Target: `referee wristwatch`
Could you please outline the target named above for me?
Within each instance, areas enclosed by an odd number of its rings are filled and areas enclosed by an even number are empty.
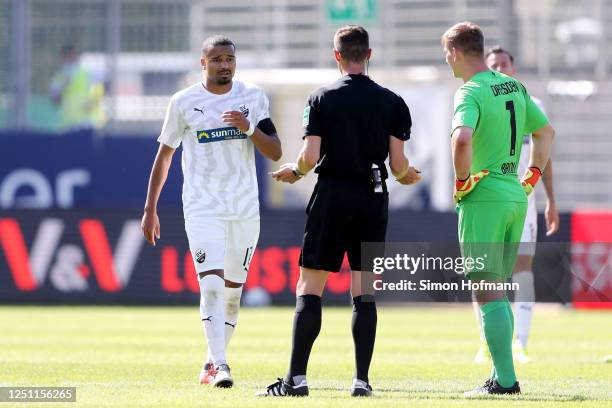
[[[300,171],[297,165],[295,165],[292,167],[292,171],[293,175],[299,178],[302,178],[305,174],[300,172]]]

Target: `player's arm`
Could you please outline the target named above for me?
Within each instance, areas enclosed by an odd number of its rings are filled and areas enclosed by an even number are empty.
[[[160,238],[160,224],[157,212],[157,205],[159,197],[166,180],[175,149],[160,142],[160,144],[150,175],[143,217],[141,225],[145,239],[154,246],[155,240]]]
[[[421,180],[420,171],[415,168],[410,166],[409,162],[404,153],[404,141],[394,136],[389,136],[389,164],[391,172],[398,182],[405,185],[414,184]]]
[[[532,146],[529,167],[521,180],[521,184],[528,195],[532,193],[535,186],[542,175],[550,158],[555,130],[549,123],[536,130],[532,134]]]
[[[321,140],[322,140],[321,136],[315,135],[310,135],[305,137],[303,146],[298,156],[297,161],[297,170],[303,175],[305,175],[315,167],[318,162],[320,158]]]
[[[533,132],[533,137],[530,161],[529,167],[536,166],[543,172],[545,170],[550,158],[553,140],[555,132],[553,128],[549,123],[543,127]]]
[[[257,124],[252,123],[246,118],[242,112],[238,111],[226,111],[222,113],[222,120],[226,123],[237,128],[251,138],[251,140],[257,149],[267,158],[274,161],[278,161],[282,155],[281,144],[272,121],[268,118],[261,121]]]
[[[295,163],[284,163],[277,171],[272,173],[272,176],[275,180],[292,184],[294,183],[304,176],[314,168],[318,162],[320,158],[321,140],[321,136],[315,135],[309,135],[304,138],[304,143]]]
[[[454,102],[454,112],[452,121],[451,142],[451,147],[454,169],[456,180],[465,180],[469,179],[472,162],[472,137],[480,116],[480,106],[477,99],[479,95],[470,88],[461,88],[455,93]]]
[[[478,100],[479,94],[468,88],[462,88],[455,94],[454,109],[454,113],[452,122],[451,147],[455,177],[455,183],[453,197],[456,203],[474,190],[481,179],[489,174],[488,170],[484,169],[475,174],[471,174],[471,169],[473,157],[472,140],[473,135],[480,116],[480,103]]]
[[[157,212],[157,205],[160,194],[167,177],[173,154],[181,142],[183,133],[186,127],[183,117],[176,95],[171,98],[167,109],[165,118],[160,135],[158,139],[160,143],[151,172],[147,192],[147,196],[141,225],[145,239],[154,246],[155,240],[160,238],[160,224]]]
[[[410,139],[412,124],[410,110],[401,96],[396,94],[395,99],[393,115],[391,121],[389,131],[389,166],[392,174],[399,183],[406,185],[414,184],[421,180],[420,171],[415,168],[410,166],[409,162],[405,155],[404,143]]]
[[[261,121],[255,129],[251,139],[256,148],[266,157],[271,160],[276,161],[280,160],[282,153],[281,143],[275,129],[270,133],[264,131],[260,128],[265,125],[261,123],[268,121],[272,128],[274,127],[271,120],[267,119],[268,120]]]
[[[521,184],[527,195],[532,193],[535,186],[541,177],[550,158],[552,148],[552,144],[555,132],[543,110],[527,92],[526,88],[523,85],[523,90],[526,104],[525,115],[525,128],[523,134],[532,134],[532,146],[529,167],[521,180]]]
[[[465,126],[460,126],[454,130],[451,139],[453,162],[456,180],[464,180],[469,178],[472,161],[472,143],[473,129]]]
[[[557,232],[559,228],[560,219],[558,211],[556,207],[556,203],[553,186],[553,173],[552,158],[550,158],[542,177],[547,199],[545,214],[547,229],[546,235],[549,236]]]
[[[320,159],[323,130],[323,126],[319,109],[320,98],[317,93],[312,93],[308,98],[306,106],[304,110],[302,126],[304,127],[303,145],[295,163],[285,163],[277,171],[270,173],[275,180],[292,184],[303,177],[316,166]]]
[[[453,197],[455,202],[459,202],[465,196],[472,192],[481,179],[488,175],[489,171],[485,169],[475,174],[470,173],[472,162],[472,143],[473,129],[465,126],[460,126],[454,129],[451,139],[453,162],[456,180]]]

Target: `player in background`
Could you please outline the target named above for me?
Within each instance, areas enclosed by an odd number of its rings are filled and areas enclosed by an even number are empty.
[[[58,106],[60,117],[60,130],[69,132],[90,131],[104,127],[105,117],[103,105],[104,93],[103,75],[97,74],[84,65],[81,58],[81,52],[76,44],[69,43],[62,46],[61,53],[62,65],[53,76],[49,89],[52,102]]]
[[[513,355],[516,362],[527,363],[531,360],[526,353],[527,342],[530,330],[535,302],[535,292],[533,270],[533,258],[535,254],[537,237],[537,210],[534,194],[528,196],[528,204],[527,213],[518,251],[517,260],[513,270],[512,281],[519,284],[519,290],[515,294],[514,304],[515,324],[515,339],[513,347]],[[552,158],[550,158],[542,177],[547,199],[545,211],[545,217],[547,229],[546,235],[549,236],[557,232],[559,227],[559,215],[557,210],[553,187],[553,177]],[[515,77],[517,71],[514,65],[514,59],[511,53],[499,46],[490,49],[485,56],[485,61],[489,69],[500,72],[511,77]],[[481,346],[475,357],[475,363],[483,363],[489,361],[490,357],[482,329],[480,310],[478,304],[474,301],[474,308],[481,335]],[[527,171],[531,152],[531,134],[523,136],[523,143],[519,163],[518,174],[523,174]],[[544,113],[545,111],[540,100],[532,96],[533,100]]]
[[[259,206],[254,147],[271,160],[279,160],[282,155],[280,141],[269,115],[269,102],[263,91],[256,86],[233,80],[236,66],[235,45],[228,37],[212,36],[203,41],[200,61],[203,72],[204,80],[174,94],[170,101],[161,133],[158,139],[160,145],[151,173],[142,223],[143,232],[147,241],[153,245],[160,236],[160,224],[156,209],[159,196],[165,182],[174,152],[182,142],[183,204],[186,231],[201,291],[200,312],[208,345],[208,356],[200,375],[200,382],[218,387],[232,387],[233,381],[226,358],[226,349],[236,326],[243,284],[246,280],[249,265],[259,237]]]
[[[462,78],[465,84],[455,93],[451,135],[452,153],[456,179],[454,197],[457,203],[459,239],[463,256],[477,258],[486,254],[485,269],[472,268],[467,275],[473,282],[502,283],[510,277],[515,263],[527,209],[527,195],[531,194],[549,160],[554,132],[546,117],[531,99],[525,88],[519,81],[498,72],[489,70],[484,59],[484,37],[481,28],[470,22],[461,22],[448,29],[441,38],[446,59],[455,77]],[[514,319],[511,306],[504,290],[475,289],[473,294],[480,307],[485,337],[493,360],[493,371],[483,386],[471,391],[465,395],[510,394],[521,393],[515,373],[512,354],[512,342]],[[522,135],[533,133],[533,143],[528,170],[519,182],[517,173],[522,144]]]

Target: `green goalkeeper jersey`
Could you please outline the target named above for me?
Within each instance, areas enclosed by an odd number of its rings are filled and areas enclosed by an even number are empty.
[[[452,132],[458,127],[465,126],[474,129],[472,141],[473,156],[471,170],[472,174],[487,168],[490,172],[464,200],[471,201],[503,201],[526,202],[526,195],[518,181],[517,172],[523,140],[523,136],[543,127],[548,123],[548,119],[530,97],[525,88],[518,80],[498,72],[484,71],[476,74],[456,92],[454,100],[454,114],[452,122]]]

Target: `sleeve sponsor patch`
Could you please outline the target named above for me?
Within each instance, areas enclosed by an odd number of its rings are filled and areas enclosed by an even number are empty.
[[[303,117],[302,127],[307,127],[309,123],[309,119],[311,107],[309,106],[308,106],[304,108]]]

